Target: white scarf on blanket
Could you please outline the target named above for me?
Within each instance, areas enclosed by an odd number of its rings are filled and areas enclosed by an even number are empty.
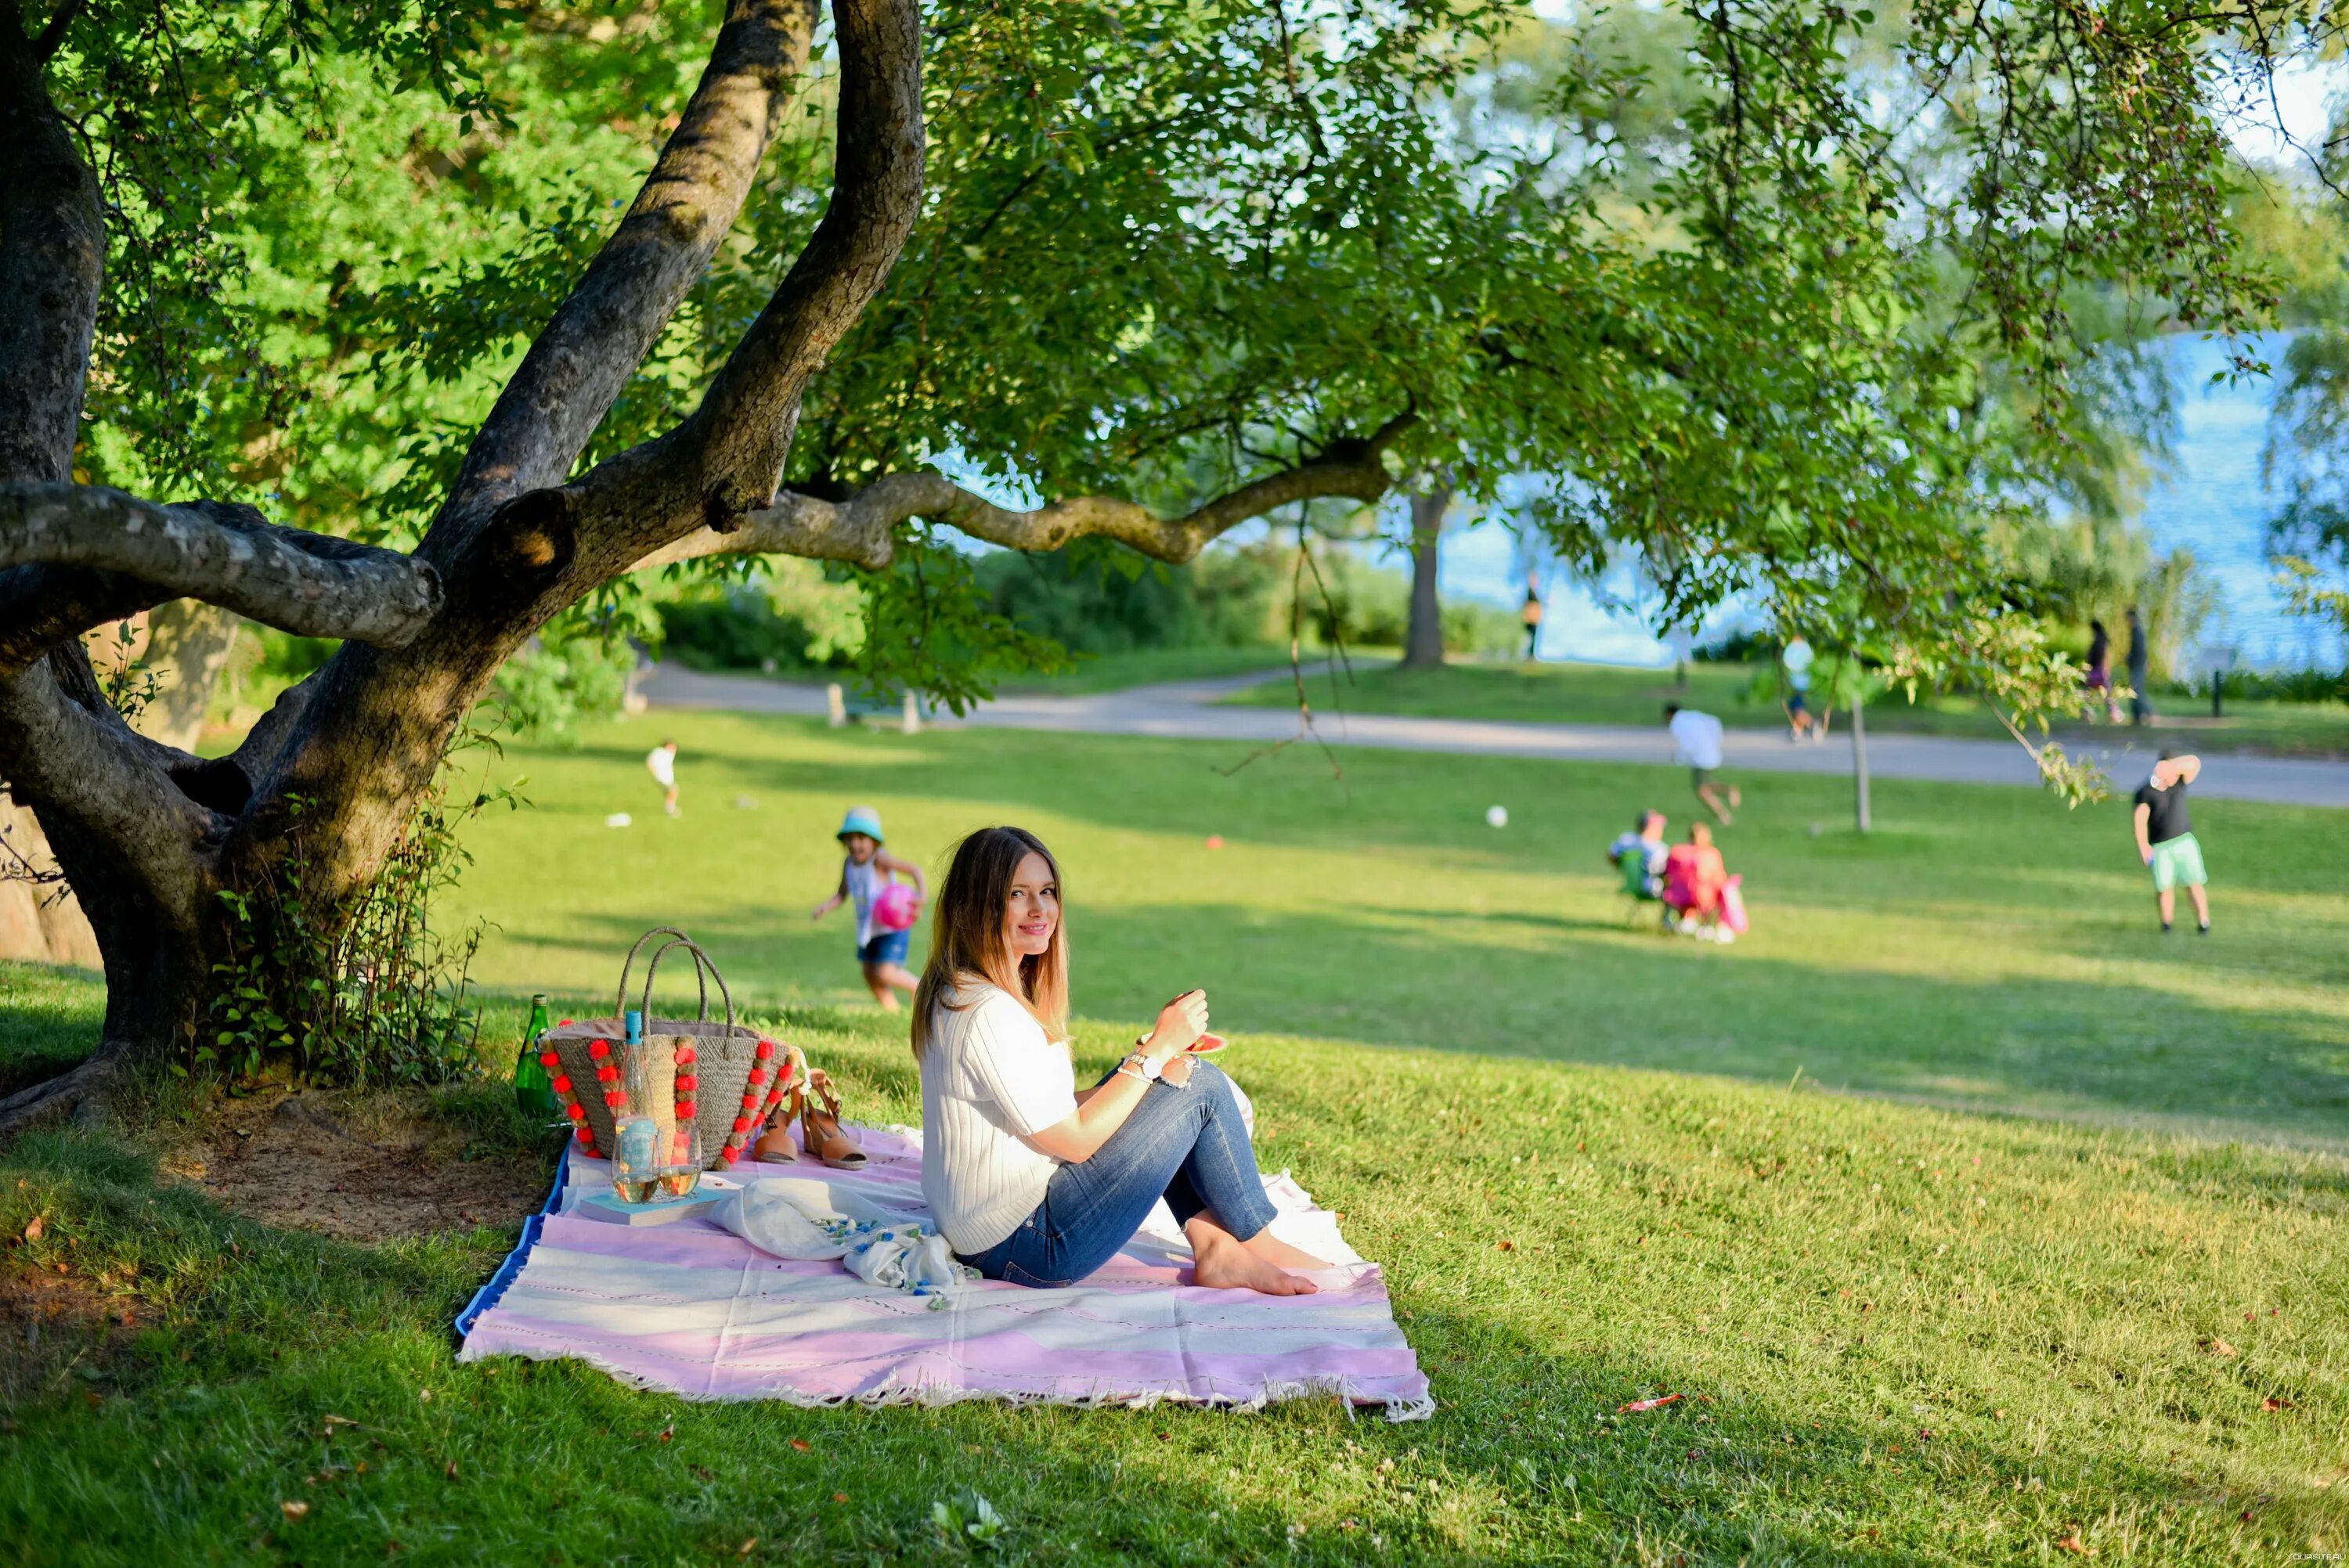
[[[726,1195],[707,1216],[762,1251],[782,1258],[811,1261],[839,1259],[849,1272],[873,1284],[934,1298],[932,1305],[941,1305],[978,1274],[956,1261],[945,1239],[921,1224],[893,1215],[869,1200],[821,1179],[783,1177],[758,1179]]]

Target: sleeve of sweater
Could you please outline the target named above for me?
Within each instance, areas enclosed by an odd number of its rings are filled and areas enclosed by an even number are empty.
[[[973,1010],[961,1057],[976,1087],[997,1106],[1009,1130],[1026,1136],[1064,1121],[1077,1110],[1068,1066],[1032,1016],[1010,995],[993,989]]]

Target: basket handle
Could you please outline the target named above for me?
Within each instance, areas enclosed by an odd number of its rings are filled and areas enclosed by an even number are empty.
[[[728,985],[715,963],[698,944],[679,933],[656,951],[648,963],[642,998],[642,1010],[648,1019],[652,1014],[651,995],[658,963],[669,951],[680,946],[685,947],[694,956],[699,994],[698,1019],[705,1022],[708,1018],[707,979],[717,979],[726,1008],[726,1024],[730,1037],[735,1025],[735,1009]]]
[[[615,1019],[624,1019],[627,1009],[626,1006],[629,975],[636,958],[644,946],[656,936],[664,935],[690,944],[691,939],[682,931],[674,927],[660,926],[649,929],[633,944],[625,961],[619,982],[614,1016]]]

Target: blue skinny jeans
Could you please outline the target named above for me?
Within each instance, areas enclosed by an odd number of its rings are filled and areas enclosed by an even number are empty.
[[[1126,1121],[1086,1161],[1064,1164],[1053,1174],[1042,1202],[1004,1242],[962,1260],[989,1277],[1024,1285],[1059,1287],[1079,1281],[1105,1264],[1135,1233],[1162,1195],[1180,1224],[1205,1212],[1239,1240],[1251,1239],[1273,1221],[1276,1210],[1266,1195],[1230,1081],[1214,1064],[1195,1058],[1187,1088],[1153,1081]]]

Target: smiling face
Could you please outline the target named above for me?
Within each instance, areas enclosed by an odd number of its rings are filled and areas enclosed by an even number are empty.
[[[865,834],[853,832],[842,836],[842,841],[850,859],[859,865],[869,863],[879,848],[876,841]]]
[[[1015,869],[1006,898],[1003,918],[1003,946],[1013,961],[1045,954],[1050,948],[1060,921],[1060,892],[1050,862],[1042,855],[1032,851],[1025,855]]]

